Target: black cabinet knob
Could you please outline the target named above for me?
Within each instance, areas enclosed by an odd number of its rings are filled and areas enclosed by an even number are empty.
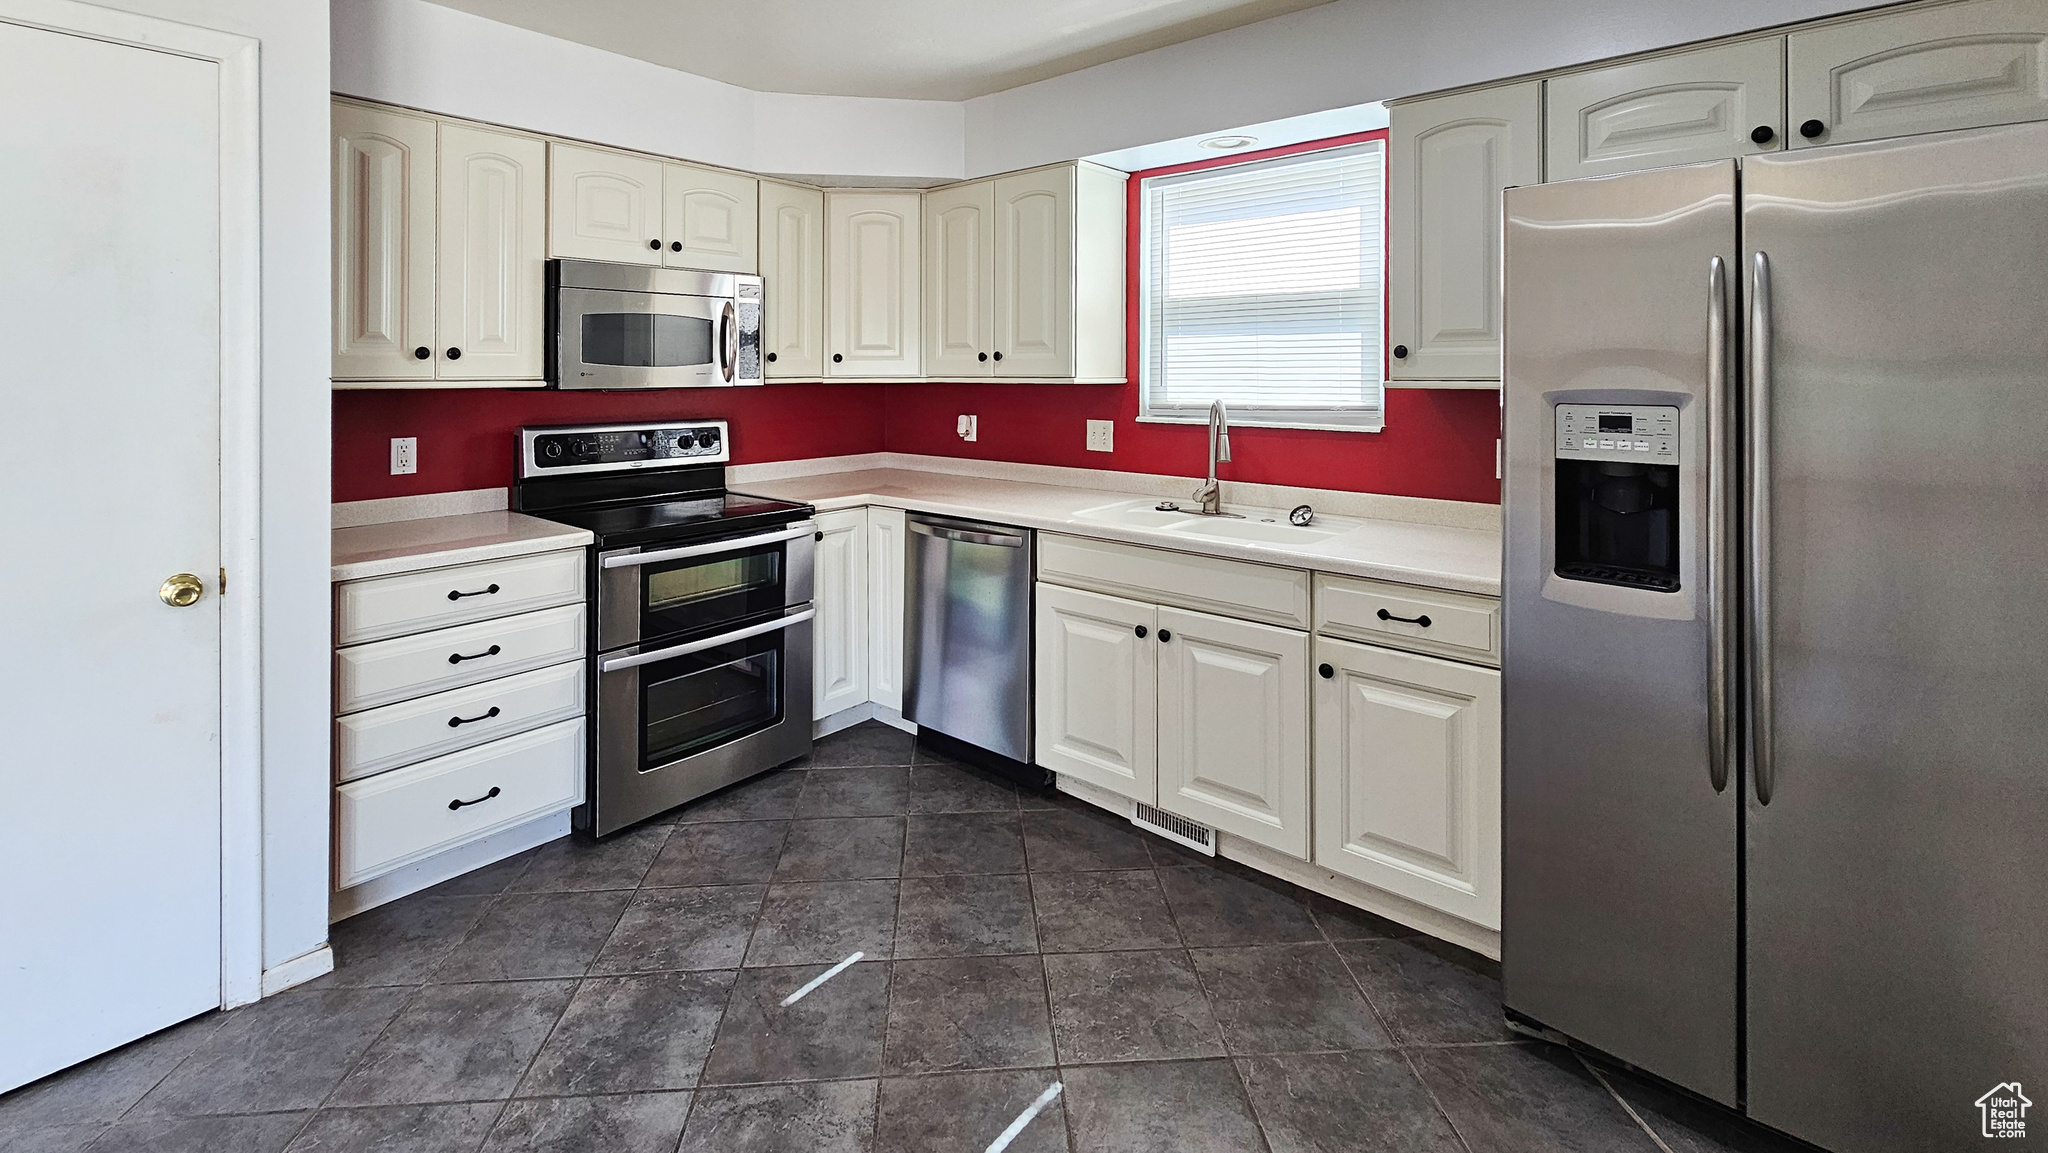
[[[825,538],[825,534],[823,531],[819,531],[814,534],[814,540],[821,543]]]
[[[1000,361],[1003,359],[1003,355],[1000,351],[993,353],[993,359],[996,361]]]
[[[770,352],[765,354],[765,360],[771,363],[777,361],[777,354],[773,352]]]
[[[1170,642],[1172,636],[1171,631],[1163,628],[1159,630],[1158,639],[1163,643]]]
[[[1327,663],[1323,663],[1318,666],[1318,674],[1324,679],[1333,679],[1335,671],[1332,665]]]
[[[416,359],[425,360],[431,356],[431,351],[429,347],[425,346],[420,346],[415,349],[413,354]]]
[[[672,241],[670,245],[671,252],[681,252],[683,247],[679,241]]]
[[[833,363],[839,363],[843,361],[843,355],[835,353],[832,357]]]
[[[649,240],[649,246],[651,250],[659,250],[661,246],[661,242],[658,238]]]
[[[451,346],[446,352],[447,359],[454,360],[459,360],[462,354],[460,348]]]
[[[985,353],[980,353],[978,356],[978,361],[985,362],[989,360],[989,355]]]
[[[1826,125],[1819,119],[1809,119],[1801,124],[1799,130],[1801,135],[1807,139],[1815,139],[1826,133]]]
[[[1750,137],[1754,143],[1761,145],[1770,143],[1776,137],[1776,130],[1770,125],[1759,125],[1751,131]]]
[[[1137,625],[1134,630],[1137,637],[1141,639],[1148,635],[1148,630],[1146,626],[1142,625]]]
[[[1407,345],[1395,345],[1392,352],[1395,359],[1406,359],[1409,352]]]

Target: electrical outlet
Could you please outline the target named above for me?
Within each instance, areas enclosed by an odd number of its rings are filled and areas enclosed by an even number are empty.
[[[1113,438],[1114,422],[1110,420],[1097,420],[1091,419],[1086,421],[1086,447],[1087,451],[1106,452],[1113,452]]]
[[[965,441],[972,442],[977,440],[978,434],[978,416],[964,414],[957,417],[956,429],[957,435]]]
[[[391,438],[390,445],[390,475],[408,475],[417,473],[417,438],[413,437]]]

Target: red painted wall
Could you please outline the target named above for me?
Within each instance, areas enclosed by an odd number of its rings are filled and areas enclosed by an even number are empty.
[[[902,385],[774,385],[759,389],[671,390],[647,393],[446,390],[339,391],[334,400],[334,499],[338,501],[508,485],[512,481],[513,435],[520,425],[717,417],[732,421],[735,461],[745,463],[889,451],[1199,477],[1206,467],[1206,430],[1200,426],[1140,424],[1136,340],[1127,349],[1127,385],[1016,385],[981,383]],[[1224,479],[1496,503],[1500,486],[1494,475],[1499,412],[1496,392],[1393,389],[1386,396],[1386,427],[1381,433],[1242,428],[1232,432],[1234,460],[1218,469]],[[1133,174],[1129,187],[1127,332],[1138,332],[1139,181],[1145,177],[1385,137],[1383,130]],[[411,477],[388,476],[389,438],[418,436],[420,471]],[[1115,420],[1114,453],[1085,450],[1085,419]],[[978,441],[964,443],[953,431],[961,413],[979,417]]]

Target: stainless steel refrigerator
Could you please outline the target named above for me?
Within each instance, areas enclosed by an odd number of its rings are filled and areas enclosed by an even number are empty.
[[[1828,148],[1509,190],[1505,216],[1504,984],[1508,1011],[1832,1151],[1933,1153],[1981,1145],[1988,1090],[2048,1089],[2048,125],[2036,124]],[[2029,1127],[2048,1128],[2046,1097]]]

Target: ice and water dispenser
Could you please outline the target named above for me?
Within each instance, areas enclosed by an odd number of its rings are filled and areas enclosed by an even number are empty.
[[[1562,578],[1668,592],[1679,590],[1679,409],[1672,406],[1561,404],[1555,406],[1555,574]]]

